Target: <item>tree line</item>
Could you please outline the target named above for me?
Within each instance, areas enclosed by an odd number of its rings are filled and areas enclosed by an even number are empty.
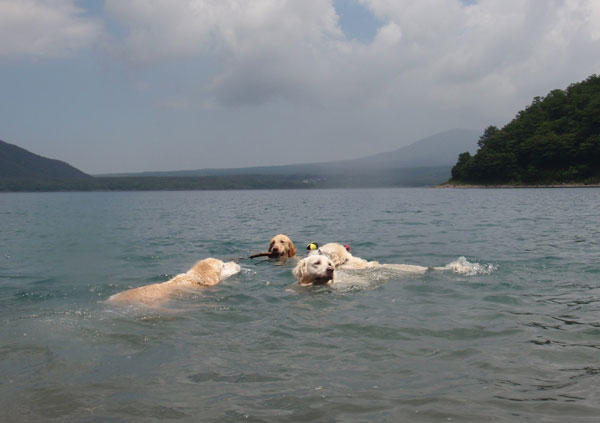
[[[518,113],[514,119],[501,129],[490,125],[478,140],[478,151],[473,155],[467,152],[459,154],[457,163],[452,169],[449,183],[482,184],[508,184],[512,185],[570,183],[598,183],[600,179],[600,76],[592,75],[584,81],[570,85],[566,90],[555,89],[545,97],[535,97],[530,105]]]

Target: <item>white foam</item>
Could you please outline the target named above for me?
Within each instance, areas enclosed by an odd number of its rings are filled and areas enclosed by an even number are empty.
[[[337,269],[334,283],[332,286],[337,289],[346,290],[357,290],[371,288],[375,288],[383,282],[400,278],[423,275],[424,271],[409,266],[408,269],[401,266],[405,265],[384,265],[379,267],[373,267],[365,269]],[[426,270],[428,268],[421,268]]]
[[[346,287],[353,286],[366,287],[373,281],[379,279],[372,276],[371,272],[357,271],[350,271],[337,269],[339,270],[336,270],[334,286],[339,287]]]
[[[448,270],[458,274],[469,276],[480,275],[485,275],[490,274],[497,269],[497,265],[489,264],[470,263],[465,257],[459,257],[458,259],[442,267],[435,267],[434,270]]]

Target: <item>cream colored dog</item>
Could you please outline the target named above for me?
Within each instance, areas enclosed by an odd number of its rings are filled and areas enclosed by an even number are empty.
[[[270,258],[289,258],[295,256],[297,251],[296,247],[293,243],[289,237],[283,234],[278,234],[271,239],[269,245],[268,253]]]
[[[314,254],[302,259],[298,263],[293,270],[293,275],[301,286],[315,285],[324,285],[334,281],[335,273],[335,265],[327,256]]]
[[[143,286],[112,295],[106,302],[116,304],[139,303],[152,306],[159,305],[166,302],[175,295],[186,290],[192,290],[202,287],[215,285],[229,277],[241,271],[240,266],[234,262],[224,262],[218,259],[208,258],[198,262],[187,272],[176,276],[167,282],[159,283]]]
[[[382,264],[376,261],[368,261],[359,257],[353,256],[342,244],[336,243],[329,243],[324,245],[317,250],[310,252],[309,255],[316,254],[326,255],[334,263],[335,268],[346,269],[357,269],[380,268],[384,268],[391,269],[403,272],[418,273],[425,273],[429,268],[422,266],[399,264]]]
[[[361,258],[353,256],[342,244],[336,243],[327,243],[318,249],[310,252],[309,255],[313,255],[315,254],[327,256],[334,264],[336,268],[357,269],[363,269],[379,265],[379,263],[375,261],[370,262]]]

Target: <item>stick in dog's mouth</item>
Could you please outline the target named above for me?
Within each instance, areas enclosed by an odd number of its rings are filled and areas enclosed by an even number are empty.
[[[254,254],[248,257],[249,258],[251,259],[260,257],[264,257],[266,256],[270,258],[275,258],[280,256],[274,254],[271,252],[259,252],[261,253]]]

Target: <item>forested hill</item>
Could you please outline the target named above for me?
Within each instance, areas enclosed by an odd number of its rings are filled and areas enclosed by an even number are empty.
[[[501,129],[491,126],[486,129],[478,141],[478,150],[474,156],[467,152],[460,154],[457,162],[452,171],[452,178],[448,183],[488,185],[504,184],[511,185],[533,185],[567,183],[579,183],[583,184],[600,182],[600,76],[593,75],[584,81],[570,85],[566,90],[555,89],[545,97],[536,97],[528,107],[517,114],[516,118]]]
[[[91,179],[91,176],[77,169],[62,161],[50,159],[37,155],[15,145],[0,141],[0,178],[15,179],[38,179],[42,178],[47,179]]]

